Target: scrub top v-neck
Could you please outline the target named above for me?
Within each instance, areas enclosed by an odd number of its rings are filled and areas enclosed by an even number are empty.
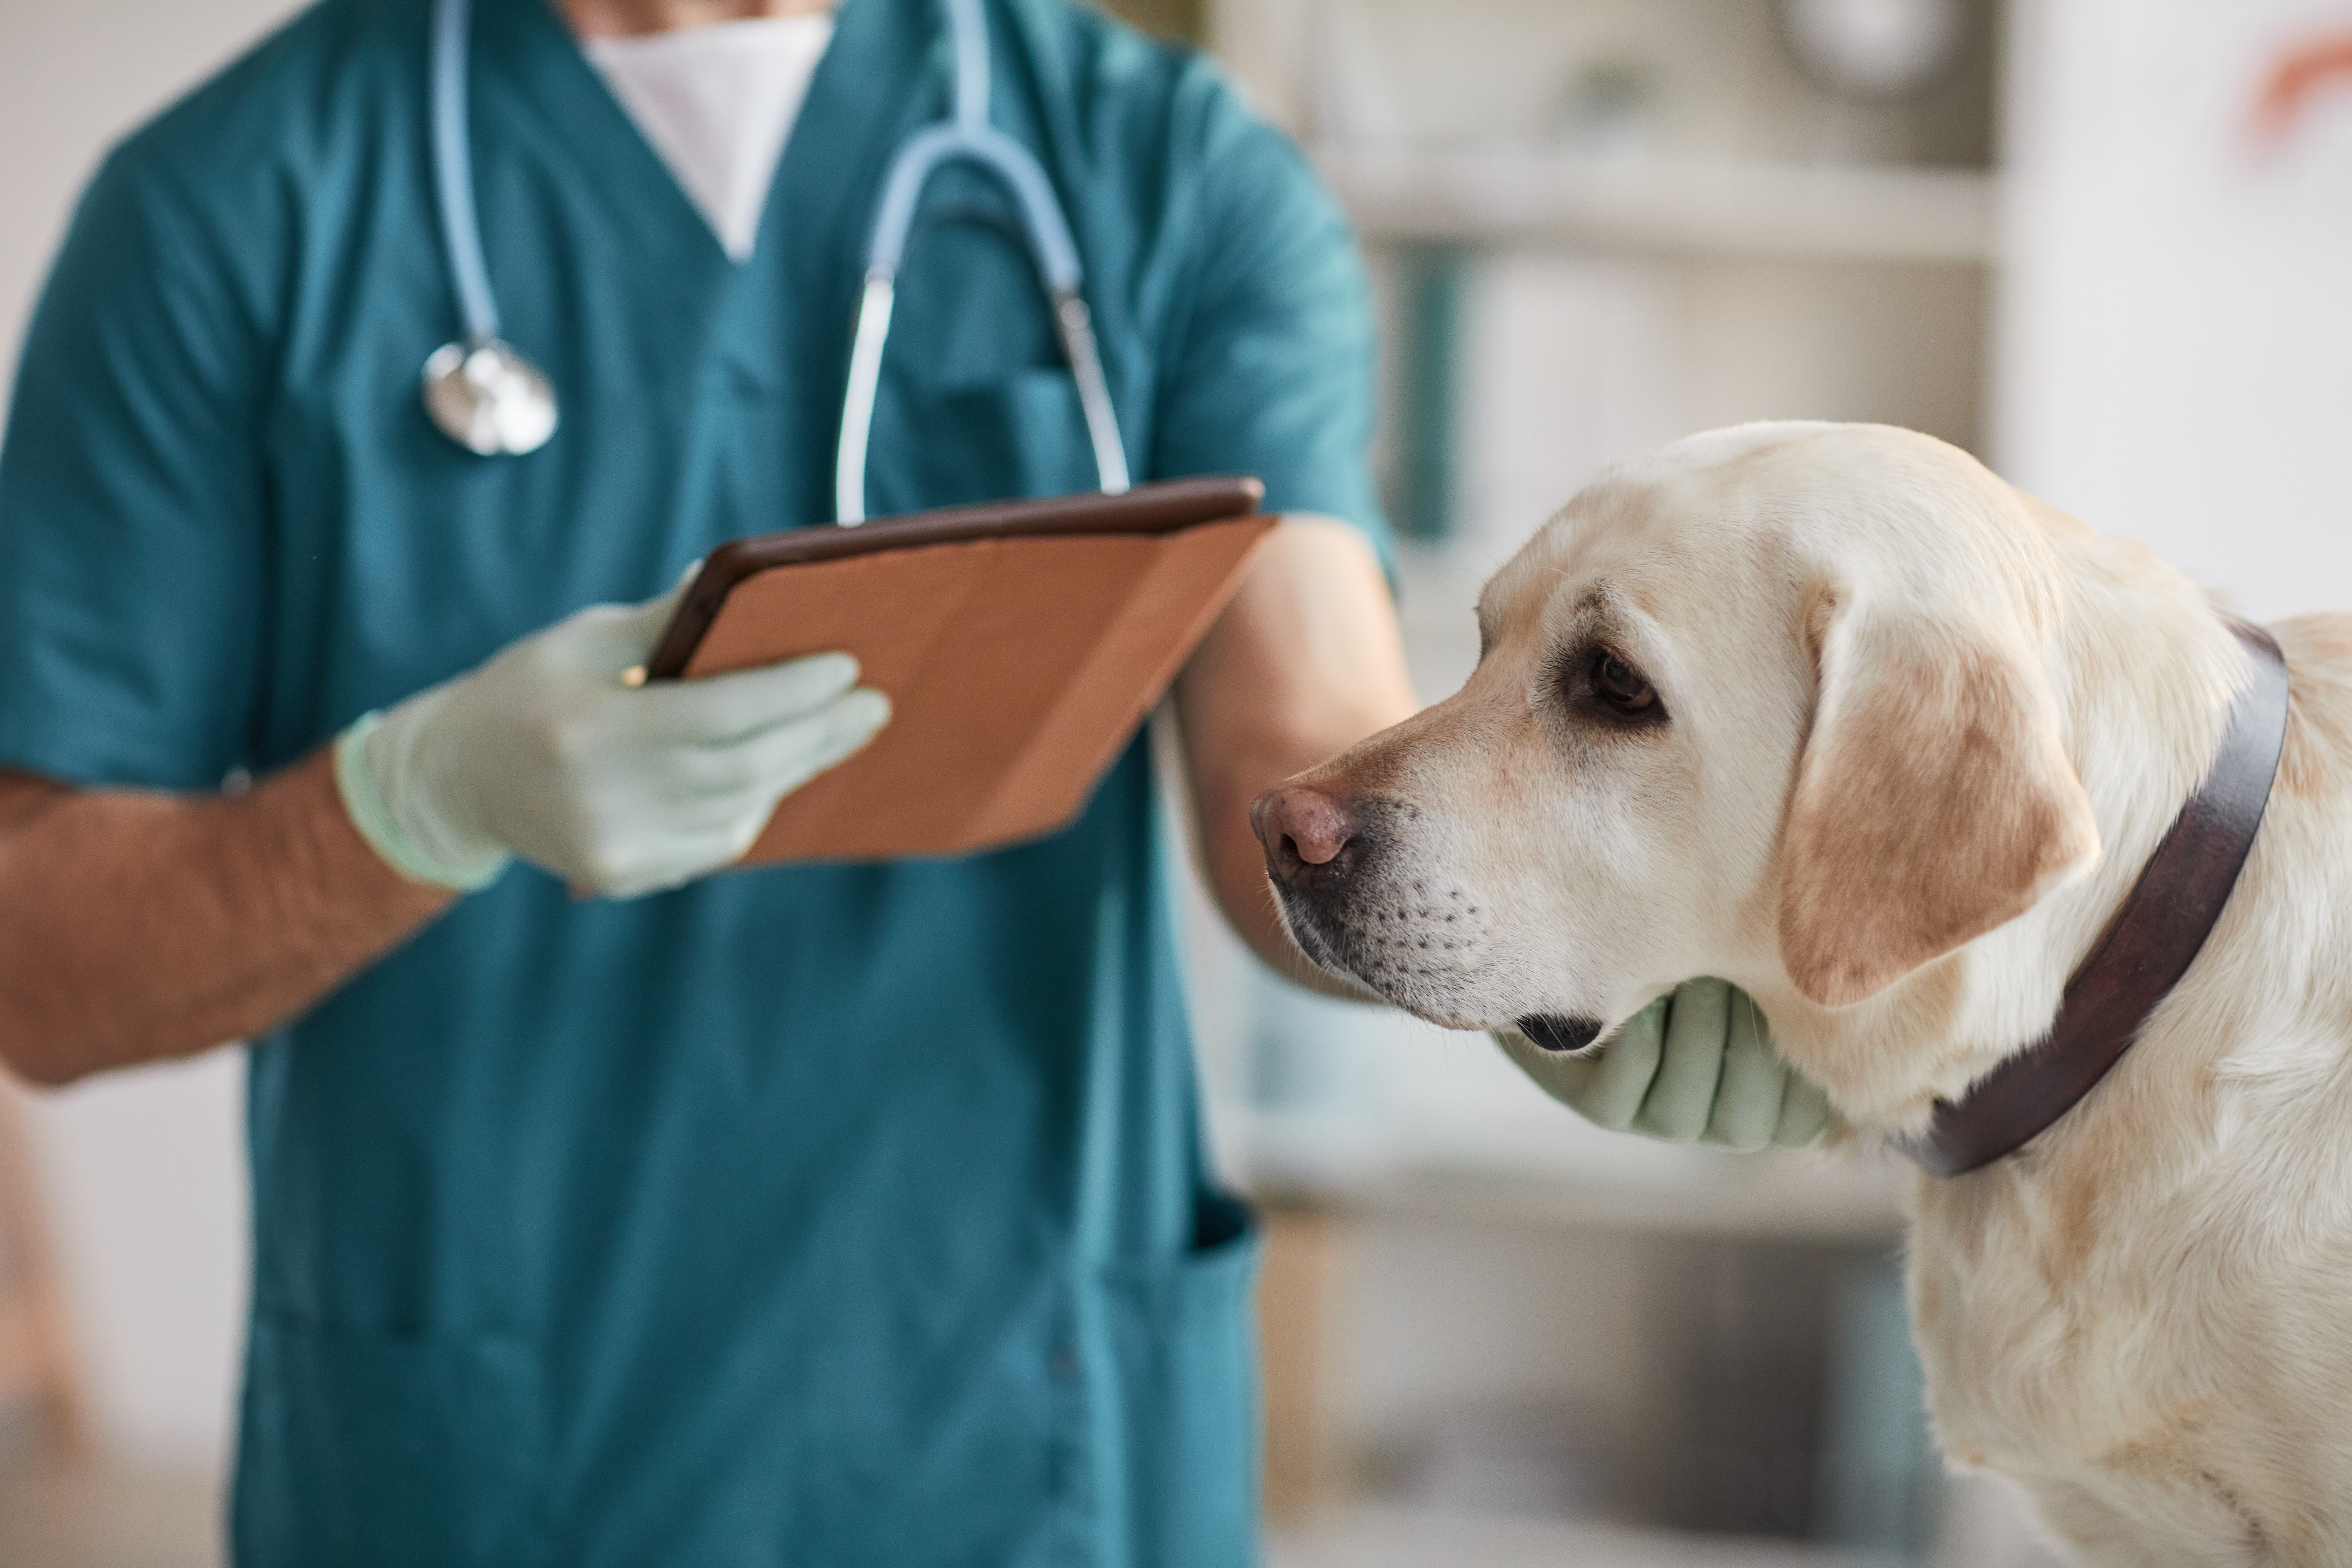
[[[582,47],[733,258],[740,263],[751,255],[782,152],[816,67],[831,39],[835,17],[828,11],[724,21],[646,36],[583,38]]]
[[[251,1050],[254,1296],[232,1529],[239,1565],[1231,1564],[1249,1559],[1254,1511],[1248,1222],[1205,1176],[1150,773],[1139,747],[1117,763],[1075,826],[1040,843],[971,858],[762,868],[631,903],[583,901],[521,866]],[[326,0],[117,150],[88,194],[30,331],[0,461],[0,763],[83,785],[203,790],[306,756],[357,715],[457,673],[584,603],[644,599],[726,537],[830,521],[832,458],[862,255],[882,167],[906,133],[944,111],[947,62],[929,0],[849,0],[785,149],[752,257],[738,268],[542,0],[479,0],[475,26],[472,153],[488,263],[510,338],[545,367],[565,400],[563,427],[528,458],[478,459],[440,437],[417,405],[416,368],[455,320],[433,215],[425,113],[426,0]],[[1055,0],[994,0],[996,123],[1039,153],[1072,219],[1135,473],[1256,472],[1273,506],[1381,525],[1366,470],[1372,361],[1363,278],[1345,226],[1293,148],[1248,115],[1209,65]],[[1003,193],[950,172],[928,192],[877,403],[869,483],[877,512],[1092,486],[1086,430]]]

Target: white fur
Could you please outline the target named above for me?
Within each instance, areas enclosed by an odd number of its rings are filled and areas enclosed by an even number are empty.
[[[1712,432],[1621,467],[1579,497],[1490,582],[1480,605],[1490,648],[1462,693],[1299,781],[1371,810],[1377,853],[1344,897],[1286,909],[1309,946],[1429,1018],[1464,1027],[1550,1013],[1617,1022],[1685,975],[1722,974],[1760,1001],[1781,1048],[1864,1139],[1919,1127],[1929,1107],[2045,1033],[2063,988],[2210,761],[2244,662],[2222,618],[2190,583],[2139,546],[2094,534],[1927,437],[1880,427],[1786,424]],[[1962,1179],[1915,1181],[1909,1288],[1937,1423],[1948,1454],[2023,1481],[2053,1527],[2095,1564],[2352,1564],[2352,625],[2325,616],[2274,627],[2291,659],[2295,706],[2287,761],[2248,868],[2202,954],[2130,1055],[2087,1100],[2020,1154]],[[2032,889],[2031,908],[1850,1006],[1820,1005],[1790,976],[1777,930],[1787,805],[1819,709],[1816,620],[1854,605],[1933,654],[1946,636],[2022,650],[2050,700],[2100,847]],[[1671,720],[1633,737],[1562,717],[1559,659],[1595,619],[1656,684]]]

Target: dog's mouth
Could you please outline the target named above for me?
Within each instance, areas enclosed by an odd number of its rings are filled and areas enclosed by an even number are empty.
[[[1543,1050],[1557,1054],[1566,1054],[1587,1048],[1598,1038],[1604,1026],[1601,1020],[1586,1017],[1539,1015],[1519,1017],[1514,1025],[1520,1033]]]
[[[1384,958],[1376,942],[1367,941],[1344,915],[1316,904],[1277,883],[1278,901],[1286,929],[1295,944],[1315,965],[1339,980],[1360,989],[1367,998],[1376,998],[1420,1016],[1454,1027],[1467,1026],[1460,1019],[1433,1017],[1429,1009],[1431,998],[1421,994],[1410,977],[1399,972],[1391,958]]]
[[[1321,969],[1417,1016],[1451,1028],[1491,1027],[1493,1024],[1445,1005],[1394,966],[1394,961],[1360,939],[1349,921],[1276,885],[1286,931],[1299,949]],[[1518,1016],[1511,1026],[1547,1053],[1564,1055],[1584,1050],[1596,1043],[1607,1026],[1601,1019],[1582,1016],[1544,1014]]]

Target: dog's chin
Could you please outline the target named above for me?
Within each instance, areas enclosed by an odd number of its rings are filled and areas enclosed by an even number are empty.
[[[1519,1033],[1546,1052],[1565,1055],[1590,1047],[1598,1038],[1605,1026],[1601,1020],[1588,1017],[1549,1015],[1533,1015],[1516,1019],[1515,1026]]]

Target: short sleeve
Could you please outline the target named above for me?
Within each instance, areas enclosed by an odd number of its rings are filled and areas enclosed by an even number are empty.
[[[1368,282],[1355,238],[1336,202],[1293,142],[1250,113],[1220,81],[1210,97],[1188,242],[1192,251],[1184,305],[1172,321],[1173,337],[1164,359],[1152,459],[1156,476],[1240,471],[1265,479],[1268,510],[1326,513],[1362,528],[1385,564],[1392,547],[1370,468],[1376,381],[1375,338]]]
[[[0,454],[0,763],[81,785],[212,787],[244,759],[257,686],[267,484],[257,430],[259,346],[252,312],[240,304],[227,255],[206,243],[163,179],[118,152],[87,192],[28,330]]]

